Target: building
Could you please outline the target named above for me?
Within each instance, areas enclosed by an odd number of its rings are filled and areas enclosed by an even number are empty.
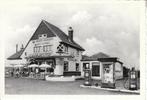
[[[117,57],[111,57],[108,55],[104,53],[100,52],[100,53],[95,54],[89,57],[90,56],[83,56],[81,61],[82,63],[82,67],[83,65],[81,75],[84,76],[84,71],[86,68],[86,67],[90,69],[91,69],[92,78],[95,79],[101,80],[104,76],[104,72],[106,69],[106,68],[110,70],[111,68],[115,68],[114,69],[115,72],[109,73],[111,71],[107,71],[109,75],[107,76],[110,76],[114,74],[116,80],[117,79],[122,79],[123,77],[123,63],[119,61]]]
[[[110,77],[113,73],[115,75],[115,79],[119,79],[123,78],[123,63],[119,61],[117,57],[111,57],[108,55],[101,52],[93,55],[89,57],[90,56],[82,56],[83,51],[85,51],[82,47],[73,40],[73,31],[72,27],[69,27],[68,34],[69,35],[67,35],[57,27],[51,24],[44,20],[42,20],[38,27],[24,48],[22,44],[22,46],[20,50],[18,50],[18,45],[16,45],[16,51],[13,55],[8,58],[10,64],[15,66],[32,64],[38,64],[36,65],[46,64],[50,65],[54,70],[54,74],[57,75],[71,76],[72,75],[79,75],[84,76],[84,71],[87,67],[91,69],[92,78],[95,79],[100,79],[100,80],[104,78],[104,71],[109,72],[111,72],[107,70],[113,68],[115,72],[111,73],[105,73],[107,74],[111,74],[109,75]]]
[[[73,31],[72,27],[69,27],[68,34],[69,35],[67,35],[57,27],[51,24],[44,20],[42,20],[40,24],[30,39],[25,47],[22,46],[21,50],[17,51],[17,49],[18,45],[16,48],[16,53],[9,57],[8,60],[13,63],[15,62],[15,64],[36,64],[40,65],[44,63],[45,63],[52,66],[54,69],[54,74],[57,75],[65,75],[69,73],[67,72],[78,72],[80,73],[82,69],[81,65],[82,53],[84,50],[82,47],[73,40]]]

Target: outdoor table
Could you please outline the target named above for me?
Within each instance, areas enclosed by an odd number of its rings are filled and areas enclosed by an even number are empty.
[[[40,74],[38,73],[36,74],[35,75],[35,79],[40,79]]]
[[[31,71],[29,77],[32,78],[36,77],[34,76],[36,75],[32,72]]]
[[[14,74],[15,78],[19,78],[20,76],[20,72],[15,72]]]
[[[40,75],[39,79],[44,79],[44,77],[45,73],[43,72],[41,72]]]

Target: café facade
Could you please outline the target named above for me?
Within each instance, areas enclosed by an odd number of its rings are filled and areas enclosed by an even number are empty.
[[[69,72],[73,73],[76,72],[80,74],[81,70],[81,66],[82,52],[85,51],[82,47],[73,40],[73,31],[72,27],[69,27],[68,31],[68,35],[66,34],[57,27],[44,20],[42,20],[38,27],[30,39],[27,43],[25,47],[22,46],[20,50],[18,50],[18,44],[16,47],[16,53],[15,53],[7,59],[10,63],[11,65],[15,63],[16,64],[22,64],[26,65],[37,64],[37,65],[46,64],[50,66],[54,69],[54,74],[57,75],[68,75]]]
[[[73,36],[74,32],[72,28],[73,27],[69,27],[67,35],[66,33],[65,33],[60,29],[54,25],[44,20],[43,19],[34,33],[25,46],[24,48],[22,44],[22,46],[20,50],[18,50],[18,45],[16,45],[16,53],[9,57],[7,59],[11,65],[15,66],[19,66],[23,65],[27,67],[35,64],[36,65],[41,66],[46,65],[51,68],[53,69],[53,74],[59,76],[72,76],[74,75],[84,77],[84,70],[88,67],[91,71],[91,75],[93,79],[100,79],[100,80],[104,78],[104,75],[111,74],[107,76],[109,76],[113,75],[112,77],[116,76],[115,77],[115,79],[119,79],[123,78],[123,63],[119,61],[117,57],[111,57],[101,52],[93,55],[89,57],[87,56],[83,56],[82,54],[85,50],[77,43],[74,41]],[[113,71],[110,70],[113,69]],[[107,72],[106,73],[106,74],[103,73]]]

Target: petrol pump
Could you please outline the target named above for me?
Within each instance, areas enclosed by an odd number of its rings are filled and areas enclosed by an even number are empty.
[[[137,85],[138,80],[138,79],[137,75],[138,77],[137,72],[134,67],[133,67],[129,73],[129,90],[137,90],[138,89],[138,85],[137,87],[138,84]]]
[[[89,64],[86,64],[86,67],[84,71],[84,79],[85,77],[84,84],[86,86],[91,86],[91,71],[89,67]]]

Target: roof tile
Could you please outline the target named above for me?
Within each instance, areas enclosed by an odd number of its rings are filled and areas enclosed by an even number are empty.
[[[15,53],[6,59],[10,60],[21,59],[20,57],[22,54],[24,50],[25,49],[21,49],[21,50]]]

